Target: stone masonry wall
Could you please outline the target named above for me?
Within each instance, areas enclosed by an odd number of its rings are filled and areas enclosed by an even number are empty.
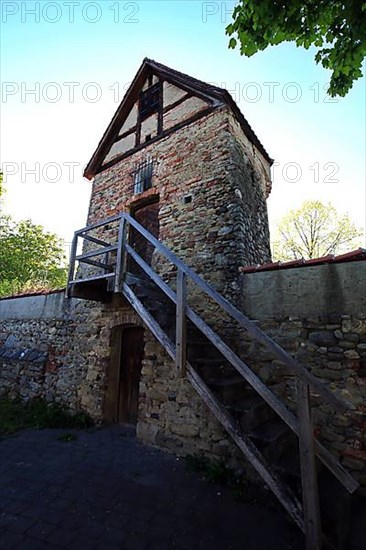
[[[340,315],[308,317],[286,316],[257,321],[257,324],[276,342],[313,372],[317,379],[351,405],[351,409],[343,415],[337,412],[321,397],[312,391],[312,408],[316,435],[325,446],[336,455],[344,465],[361,484],[366,488],[366,316],[356,315]],[[293,411],[297,413],[296,384],[295,377],[280,360],[265,348],[248,337],[243,330],[238,332],[238,339],[241,343],[239,353],[254,372],[282,398]]]
[[[263,222],[267,220],[264,188],[261,173],[256,173],[257,167],[250,161],[254,150],[245,152],[237,140],[230,133],[231,115],[227,108],[222,108],[131,155],[113,167],[98,174],[94,180],[88,220],[89,224],[106,218],[122,211],[128,211],[153,198],[159,198],[159,210],[160,240],[188,264],[214,284],[219,291],[230,293],[230,285],[237,279],[238,267],[253,262],[265,262],[270,258],[268,226]],[[157,161],[156,173],[153,178],[153,188],[134,197],[132,172],[137,164],[149,156]],[[242,193],[242,199],[235,190],[239,187]],[[161,258],[156,258],[156,264],[161,264]],[[191,202],[183,201],[189,195]],[[252,227],[247,226],[249,219]]]
[[[137,315],[124,300],[116,299],[109,305],[76,299],[68,300],[64,299],[64,291],[54,294],[11,299],[0,301],[0,395],[18,396],[25,401],[34,398],[44,398],[49,402],[55,401],[64,404],[73,411],[84,410],[97,421],[103,421],[103,407],[108,381],[106,375],[111,352],[111,331],[113,327],[127,324],[140,325],[141,321]]]
[[[0,306],[1,317],[0,336],[0,395],[19,396],[25,401],[35,398],[44,398],[49,402],[54,401],[63,403],[76,409],[75,388],[69,381],[75,377],[75,372],[68,360],[69,353],[75,328],[75,322],[72,309],[64,305],[64,291],[46,296],[34,296],[1,301]]]
[[[268,188],[269,166],[234,123],[229,108],[220,109],[131,155],[116,165],[102,172],[95,177],[88,218],[89,225],[123,211],[130,211],[152,200],[159,200],[159,239],[192,268],[212,284],[219,291],[235,303],[239,299],[238,266],[264,262],[270,259],[269,237],[266,202]],[[229,328],[227,318],[221,314],[216,306],[191,285],[190,290],[190,305],[196,308],[214,328]],[[138,195],[133,195],[133,170],[144,159],[151,157],[156,161],[156,166],[152,188]],[[171,285],[175,285],[175,271],[158,252],[153,254],[153,266]]]
[[[190,383],[177,372],[173,361],[150,333],[146,330],[145,354],[141,376],[139,413],[137,427],[137,436],[143,442],[182,456],[189,454],[203,454],[211,458],[225,459],[229,465],[247,472],[248,477],[255,477],[255,474],[227,433],[203,402]]]
[[[241,276],[242,298],[241,309],[269,335],[292,355],[296,357],[313,372],[320,381],[351,404],[352,409],[344,415],[338,414],[320,397],[313,394],[313,411],[317,434],[326,447],[334,453],[361,484],[366,488],[366,261],[322,265],[253,273],[245,273]],[[240,351],[246,361],[262,380],[284,395],[290,408],[296,410],[295,380],[284,365],[262,346],[253,341],[241,330],[236,337],[241,342]]]
[[[37,351],[40,362],[8,357],[0,357],[0,386],[2,393],[8,392],[26,399],[37,396],[64,403],[74,410],[85,410],[97,421],[103,421],[106,395],[111,381],[107,376],[111,355],[111,334],[114,327],[125,325],[141,325],[141,319],[121,297],[106,305],[98,303],[72,299],[62,306],[63,316],[52,317],[52,311],[43,319],[20,319],[10,307],[8,313],[14,318],[3,318],[1,332],[2,345],[7,340],[7,348],[19,352]],[[279,315],[258,316],[257,323],[278,343],[312,369],[315,375],[329,387],[353,405],[353,410],[344,415],[337,414],[317,396],[313,394],[313,407],[316,433],[325,446],[335,454],[362,485],[366,487],[366,313],[363,302],[353,301],[351,294],[360,296],[360,287],[344,285],[347,289],[343,302],[349,304],[346,314],[324,312],[320,307],[317,314],[301,316],[297,308],[299,300],[293,300],[292,317],[288,311],[281,311]],[[214,457],[224,457],[234,464],[244,466],[234,445],[187,381],[179,376],[173,363],[149,331],[145,328],[145,351],[141,378],[137,434],[142,441],[181,455],[202,452]],[[282,364],[261,346],[247,338],[243,332],[237,332],[237,341],[241,355],[258,376],[286,399],[289,407],[296,410],[296,400],[293,377]],[[309,284],[313,285],[313,270],[324,266],[300,269],[303,288],[306,294],[306,271],[309,270]],[[356,281],[355,269],[363,271],[363,264],[359,262],[346,272]],[[319,304],[323,303],[320,294],[328,288],[318,285]],[[267,272],[268,281],[276,277],[275,272]]]

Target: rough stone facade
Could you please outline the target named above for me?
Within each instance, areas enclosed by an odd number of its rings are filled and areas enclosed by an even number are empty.
[[[36,296],[3,300],[0,307],[1,316],[0,339],[0,395],[19,396],[25,401],[36,398],[43,398],[50,402],[54,401],[62,403],[71,408],[75,408],[76,402],[76,391],[75,379],[77,375],[70,360],[70,351],[75,330],[75,321],[73,317],[73,309],[64,300],[64,291],[43,296]]]
[[[324,268],[294,269],[288,278],[274,273],[239,276],[239,266],[265,263],[270,260],[269,236],[266,201],[270,188],[270,162],[247,136],[228,105],[207,111],[203,101],[189,98],[166,86],[165,91],[174,103],[163,115],[168,130],[177,123],[195,119],[158,139],[153,130],[159,123],[155,114],[145,120],[140,129],[146,141],[135,148],[130,132],[138,120],[136,103],[125,121],[107,155],[108,162],[94,178],[87,224],[95,223],[121,212],[135,213],[138,208],[158,201],[159,240],[236,305],[237,304],[284,348],[308,364],[315,374],[354,405],[352,415],[336,418],[323,403],[315,398],[316,423],[320,436],[344,462],[361,482],[366,485],[365,399],[366,309],[357,300],[362,292],[364,261],[349,269],[355,276],[350,283],[340,268],[336,268],[331,278],[311,274],[324,272]],[[85,410],[97,421],[114,421],[113,403],[119,368],[114,358],[113,333],[117,327],[143,326],[141,319],[121,295],[115,295],[111,303],[104,304],[90,300],[55,300],[48,308],[41,306],[45,297],[35,297],[34,309],[19,306],[20,302],[7,303],[2,313],[1,344],[16,351],[33,350],[47,354],[39,363],[7,354],[0,357],[0,390],[27,399],[37,396],[67,404],[73,410]],[[237,460],[236,448],[190,385],[176,370],[173,362],[145,326],[144,335],[144,355],[140,380],[137,434],[142,441],[179,454],[203,452],[213,456]],[[290,407],[295,407],[294,380],[278,361],[252,341],[220,312],[218,307],[194,291],[189,303],[223,336],[232,338],[234,347],[266,383],[273,384],[280,382]],[[134,195],[136,166],[148,159],[154,160],[152,187]],[[175,274],[158,253],[154,252],[151,265],[173,286]],[[338,287],[342,297],[331,310],[323,306],[334,291],[331,281],[341,281]],[[316,287],[318,296],[312,303],[315,309],[310,312],[308,300],[302,311],[300,297],[310,295]],[[96,233],[107,238],[112,231],[111,226],[106,233]],[[114,162],[120,154],[126,155],[118,162]]]
[[[270,261],[269,235],[266,202],[270,178],[268,165],[263,158],[260,170],[255,159],[259,156],[244,135],[240,141],[230,129],[234,122],[229,109],[225,107],[191,124],[129,156],[121,162],[97,175],[94,180],[88,219],[88,225],[109,217],[119,212],[130,211],[154,198],[159,200],[159,239],[189,265],[214,284],[217,289],[223,292],[237,282],[239,266]],[[133,195],[133,172],[135,167],[146,158],[155,158],[157,166],[153,179],[153,187],[138,195]],[[184,197],[191,197],[191,202],[185,204]]]
[[[344,415],[337,414],[317,396],[312,396],[315,426],[320,440],[336,455],[359,482],[366,488],[366,310],[364,300],[360,300],[363,284],[364,262],[353,262],[348,264],[332,265],[339,279],[345,278],[343,300],[347,311],[329,312],[325,306],[317,308],[317,316],[310,305],[305,316],[301,315],[301,303],[296,294],[277,315],[274,305],[272,312],[253,300],[256,279],[258,289],[265,283],[269,289],[281,287],[273,282],[286,277],[284,272],[255,273],[242,276],[244,292],[243,300],[250,308],[251,317],[256,318],[259,326],[286,350],[311,368],[312,372],[330,388],[352,404],[353,410]],[[72,319],[69,300],[61,303],[55,294],[53,316],[51,306],[44,308],[44,296],[33,297],[33,310],[38,313],[36,318],[21,319],[25,307],[19,308],[25,298],[2,301],[8,305],[2,308],[1,344],[7,343],[7,349],[14,351],[36,350],[47,354],[47,359],[39,362],[0,357],[0,390],[27,399],[37,396],[67,404],[73,410],[86,410],[96,421],[111,420],[106,414],[106,404],[114,374],[110,372],[111,351],[111,334],[113,327],[142,324],[140,318],[121,297],[106,305],[73,299]],[[141,377],[137,434],[142,441],[181,455],[203,452],[216,457],[225,457],[238,464],[238,454],[233,444],[186,379],[180,377],[172,361],[149,331],[144,329],[145,346]],[[294,378],[283,365],[261,346],[247,338],[243,332],[237,332],[241,355],[262,380],[276,389],[287,402],[290,408],[296,409],[295,384]],[[317,266],[286,271],[289,283],[300,277],[304,295],[314,286],[314,277],[318,278],[317,297],[312,304],[326,304],[323,298],[327,290],[327,279],[322,272],[326,266]],[[346,284],[350,280],[360,282],[353,285]]]

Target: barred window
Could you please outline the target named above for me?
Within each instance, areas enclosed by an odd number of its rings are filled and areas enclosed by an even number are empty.
[[[149,158],[140,163],[133,172],[134,190],[134,195],[139,194],[143,192],[152,187],[152,180],[154,173],[154,168],[156,164],[155,160]]]

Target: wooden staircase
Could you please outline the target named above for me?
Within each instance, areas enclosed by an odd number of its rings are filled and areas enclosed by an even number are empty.
[[[297,525],[306,534],[306,546],[308,550],[324,548],[345,548],[342,535],[327,532],[329,504],[321,505],[328,495],[318,495],[324,476],[330,476],[331,484],[344,488],[346,494],[353,494],[359,485],[327,449],[315,438],[311,419],[310,392],[316,393],[337,411],[346,412],[351,406],[333,393],[304,366],[291,356],[244,315],[188,267],[128,214],[121,214],[112,218],[84,228],[75,233],[71,256],[67,296],[107,302],[116,293],[123,294],[173,360],[181,376],[186,377],[235,442],[244,455],[278,499]],[[284,398],[284,384],[266,385],[234,350],[187,303],[187,283],[189,279],[253,338],[265,346],[283,362],[296,379],[297,397],[297,415],[289,409]],[[138,232],[171,264],[174,278],[170,286],[129,244],[132,231]],[[88,242],[82,253],[78,255],[78,240]],[[132,265],[138,266],[137,276],[129,272]],[[83,266],[75,276],[76,261]],[[333,516],[330,523],[339,521]],[[329,493],[329,481],[326,486]]]

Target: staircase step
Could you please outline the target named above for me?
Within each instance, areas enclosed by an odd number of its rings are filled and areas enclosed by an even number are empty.
[[[145,284],[149,285],[151,284],[151,280],[146,278],[143,278],[128,271],[125,275],[125,282],[130,286],[136,284],[141,284],[141,285]]]
[[[269,420],[276,417],[276,414],[270,406],[258,395],[253,394],[227,407],[234,417],[238,419],[240,425],[246,432],[253,429],[257,426],[264,423]]]
[[[298,447],[296,446],[291,446],[281,455],[273,460],[272,464],[273,468],[277,471],[287,479],[291,478],[290,479],[298,484],[298,489],[302,488],[301,487],[301,478],[300,463]]]
[[[233,368],[229,365],[225,359],[218,357],[202,357],[198,358],[190,355],[190,361],[197,369],[205,379],[213,377],[218,380],[223,376],[227,376],[233,373]]]
[[[288,433],[289,429],[283,421],[276,419],[265,422],[251,431],[250,436],[251,438],[260,440],[266,443],[275,443],[279,438]]]
[[[165,302],[168,303],[169,301],[165,295],[160,291],[157,289],[152,289],[143,285],[137,284],[139,285],[130,285],[131,288],[136,296],[140,298],[144,298],[158,300],[161,302]]]
[[[238,400],[244,396],[248,388],[247,384],[244,379],[240,376],[233,375],[229,377],[220,377],[208,379],[207,383],[218,397],[222,400],[223,404],[226,405]]]
[[[277,418],[275,418],[267,421],[253,429],[248,435],[262,451],[265,457],[272,462],[281,456],[292,446],[296,443],[296,436],[284,422]]]

